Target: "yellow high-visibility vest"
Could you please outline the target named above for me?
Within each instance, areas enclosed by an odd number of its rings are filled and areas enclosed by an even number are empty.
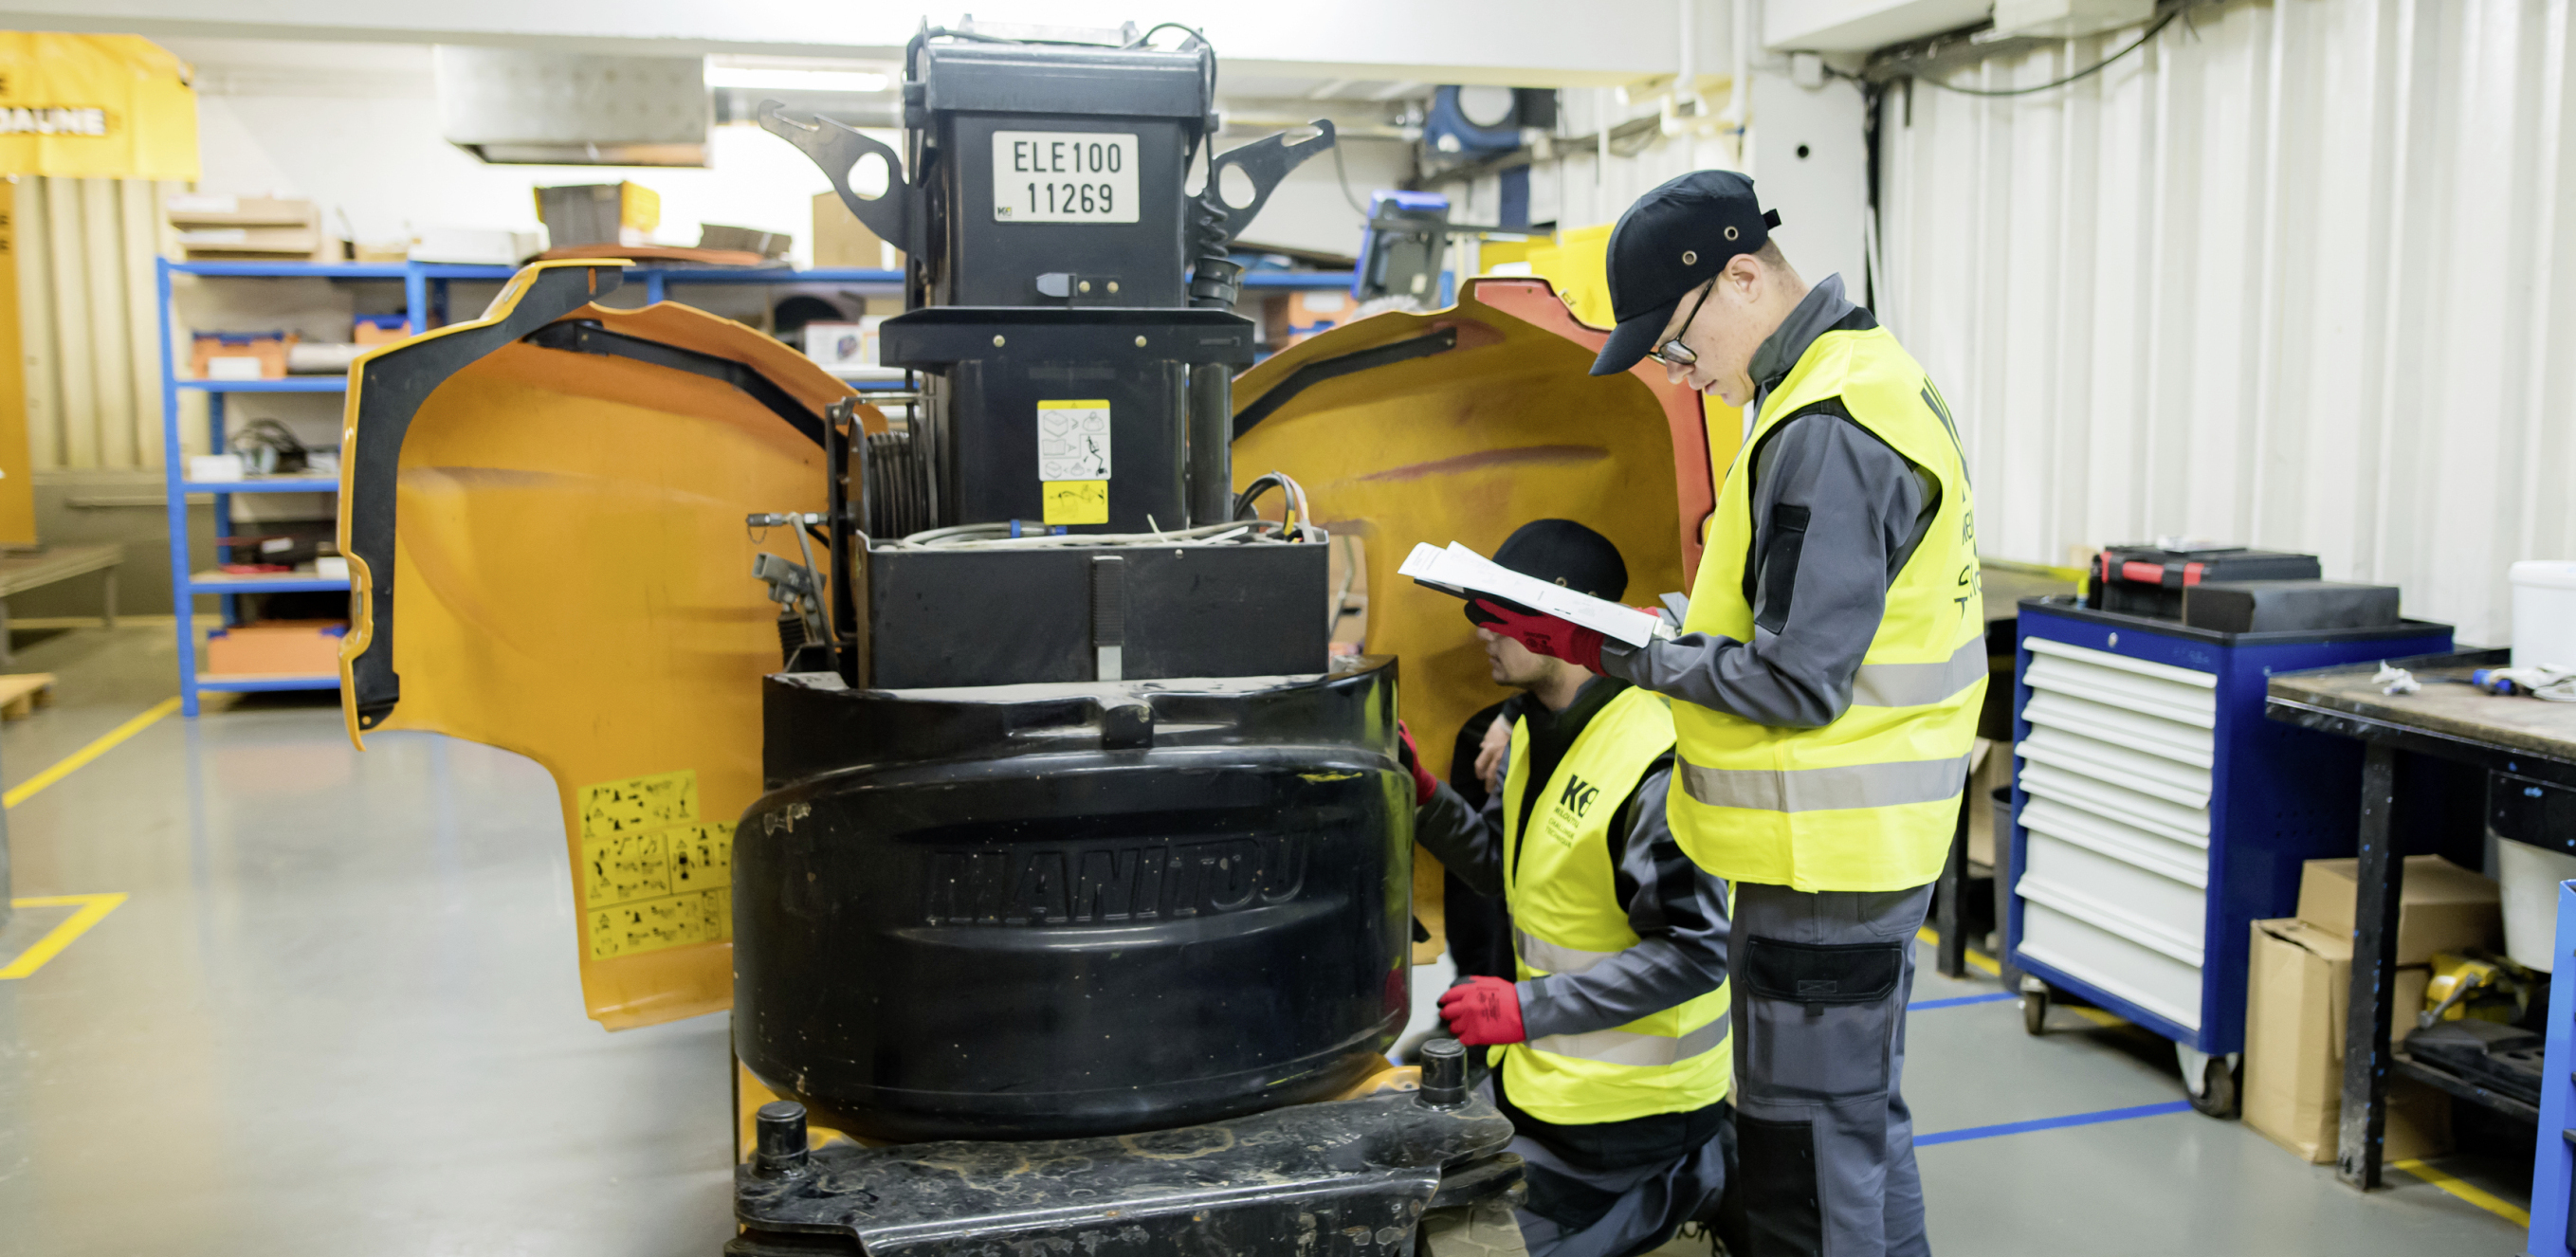
[[[1640,942],[1616,893],[1614,852],[1627,838],[1609,831],[1620,806],[1675,740],[1670,709],[1661,697],[1632,686],[1606,703],[1577,737],[1522,820],[1529,782],[1529,738],[1525,719],[1512,727],[1510,767],[1504,785],[1506,897],[1512,913],[1520,978],[1583,971]],[[1703,1108],[1725,1097],[1731,1080],[1729,990],[1724,986],[1615,1029],[1553,1035],[1504,1047],[1499,1055],[1503,1086],[1512,1103],[1539,1120],[1557,1124],[1592,1124]]]
[[[1688,703],[1674,704],[1678,759],[1669,800],[1670,823],[1682,848],[1703,868],[1726,879],[1816,891],[1884,891],[1920,886],[1938,878],[1954,834],[1988,668],[1972,493],[1955,424],[1927,375],[1884,328],[1823,333],[1773,392],[1721,484],[1684,629],[1750,643],[1755,637],[1754,577],[1747,570],[1755,527],[1751,473],[1761,446],[1786,418],[1826,402],[1937,480],[1941,499],[1929,531],[1889,588],[1882,620],[1857,673],[1851,706],[1835,721],[1815,729],[1776,728]]]

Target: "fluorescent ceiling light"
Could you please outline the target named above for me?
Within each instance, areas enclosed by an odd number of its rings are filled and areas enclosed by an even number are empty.
[[[874,93],[884,91],[890,82],[887,75],[877,72],[709,65],[704,73],[708,87],[802,92]]]

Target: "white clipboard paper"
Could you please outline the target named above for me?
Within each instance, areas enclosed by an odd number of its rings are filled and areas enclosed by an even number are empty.
[[[1399,573],[1423,585],[1467,600],[1484,594],[1564,619],[1632,646],[1642,646],[1654,637],[1662,619],[1653,613],[1595,597],[1506,569],[1454,541],[1445,549],[1419,542],[1399,568]]]

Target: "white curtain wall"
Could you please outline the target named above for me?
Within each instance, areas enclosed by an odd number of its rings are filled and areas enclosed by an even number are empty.
[[[2571,0],[2276,0],[2196,6],[2138,53],[2073,86],[2015,99],[1973,99],[1921,82],[1887,93],[1882,120],[1883,317],[1927,367],[1960,418],[1979,492],[1980,549],[1992,556],[2064,564],[2076,549],[2181,534],[2321,554],[2327,577],[2401,585],[2408,615],[2455,623],[2462,643],[2501,644],[2509,637],[2509,562],[2576,554],[2576,101],[2570,101]],[[2134,41],[2133,29],[1956,67],[1948,82],[1987,90],[2051,82]]]
[[[163,462],[160,344],[156,263],[166,244],[159,199],[185,185],[141,180],[23,177],[16,179],[18,280],[30,455],[33,469],[153,469]]]

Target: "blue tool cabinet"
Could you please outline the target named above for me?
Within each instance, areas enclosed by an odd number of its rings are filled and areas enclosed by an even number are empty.
[[[2157,619],[2091,610],[2066,599],[2028,599],[2019,604],[2014,699],[2015,761],[2006,944],[2011,965],[2041,982],[2156,1031],[2189,1051],[2222,1058],[2243,1049],[2249,922],[2293,914],[2305,860],[2354,855],[2361,759],[2359,743],[2265,719],[2266,680],[2275,673],[2450,651],[2448,627],[2412,621],[2386,628],[2226,634]],[[2232,1108],[2232,1078],[2218,1104]],[[2044,1013],[2046,992],[2031,1007]]]

